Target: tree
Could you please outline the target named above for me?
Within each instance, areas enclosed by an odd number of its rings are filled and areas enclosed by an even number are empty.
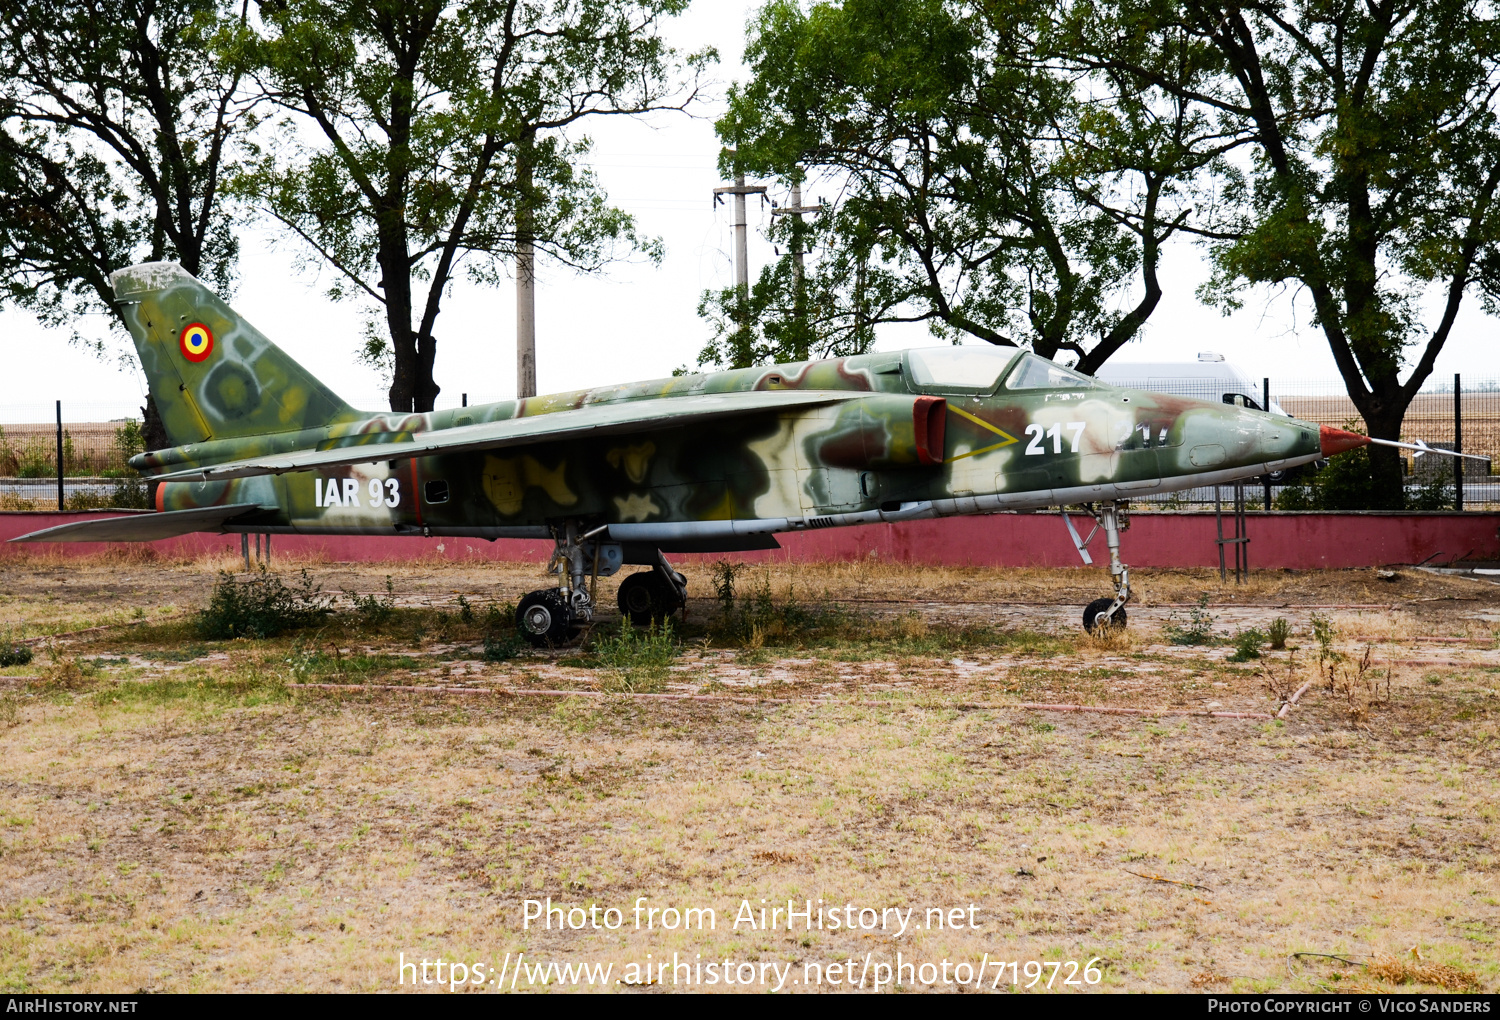
[[[71,328],[74,340],[105,354],[107,344],[97,337],[85,337],[78,325],[84,316],[106,312],[124,335],[108,276],[115,270],[138,262],[171,259],[226,291],[233,281],[239,245],[224,205],[221,184],[241,133],[254,125],[253,102],[238,93],[238,77],[211,58],[211,39],[236,17],[213,0],[127,0],[109,5],[95,0],[56,0],[47,3],[7,4],[0,13],[0,278],[5,299],[36,314],[45,325]]]
[[[696,73],[712,53],[680,57],[657,34],[662,19],[681,13],[684,0],[303,0],[263,0],[264,31],[246,53],[255,63],[264,95],[299,117],[237,185],[307,246],[309,262],[325,262],[338,273],[333,297],[361,296],[383,309],[384,336],[373,332],[367,349],[383,350],[388,338],[391,358],[390,407],[398,411],[430,411],[439,390],[433,376],[436,319],[461,265],[475,283],[495,284],[517,250],[518,217],[527,243],[554,259],[583,271],[596,269],[625,249],[660,258],[659,245],[638,238],[631,217],[609,206],[590,173],[578,164],[589,148],[587,138],[569,138],[564,131],[587,117],[681,107],[695,98],[695,88],[675,81],[683,63]]]
[[[806,304],[825,345],[859,337],[881,322],[926,321],[938,335],[1009,345],[1025,343],[1048,358],[1069,353],[1084,371],[1092,371],[1139,332],[1162,296],[1156,268],[1161,244],[1189,222],[1197,173],[1240,140],[1224,140],[1208,119],[1157,87],[1068,61],[1068,26],[1057,11],[1017,0],[974,5],[935,0],[855,0],[818,4],[805,13],[794,0],[771,0],[758,17],[746,55],[754,77],[731,93],[729,113],[718,123],[721,136],[732,149],[723,168],[794,179],[820,173],[840,195],[831,214],[809,228],[822,255]],[[777,269],[763,273],[760,290],[775,294]],[[782,292],[779,307],[796,307],[795,298]],[[1124,312],[1116,309],[1132,292],[1140,292]],[[704,310],[724,307],[710,295]]]
[[[1247,287],[1289,285],[1309,298],[1347,388],[1372,437],[1397,440],[1406,409],[1433,369],[1466,295],[1474,293],[1492,313],[1500,293],[1500,222],[1494,203],[1500,180],[1500,138],[1494,106],[1500,81],[1500,26],[1492,6],[1459,0],[1331,0],[1325,2],[1217,4],[1148,2],[1090,7],[1088,17],[1123,34],[1178,32],[1214,61],[1213,74],[1191,85],[1164,80],[1155,69],[1113,56],[1097,62],[1191,102],[1252,143],[1255,156],[1227,178],[1234,216],[1214,237],[1215,275],[1205,293],[1228,308],[1237,307]],[[1377,490],[1376,509],[1403,506],[1401,467],[1395,450],[1374,447],[1369,462]]]

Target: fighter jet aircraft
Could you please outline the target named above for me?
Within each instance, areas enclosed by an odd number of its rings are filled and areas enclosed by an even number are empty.
[[[1017,348],[950,346],[691,375],[423,413],[373,413],[354,410],[176,263],[149,263],[117,271],[111,278],[172,447],[136,456],[130,464],[157,481],[157,513],[91,521],[35,532],[16,541],[141,541],[194,532],[456,536],[552,539],[558,584],[525,595],[517,609],[518,628],[535,645],[560,644],[595,615],[594,580],[640,564],[618,587],[619,610],[638,624],[670,615],[685,603],[685,581],[666,554],[776,548],[780,532],[1081,504],[1107,542],[1114,593],[1088,604],[1084,627],[1124,626],[1131,585],[1119,544],[1126,500],[1150,494],[1233,482],[1314,461],[1368,442],[1367,437],[1245,407],[1116,388]],[[1088,543],[1063,516],[1080,551]]]

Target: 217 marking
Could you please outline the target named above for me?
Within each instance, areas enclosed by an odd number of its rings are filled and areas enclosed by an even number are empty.
[[[1044,437],[1050,437],[1052,441],[1052,453],[1059,455],[1062,451],[1063,428],[1072,433],[1070,440],[1070,453],[1079,453],[1082,435],[1086,429],[1086,422],[1054,423],[1050,429],[1039,423],[1029,424],[1024,432],[1033,438],[1024,451],[1028,455],[1041,455],[1045,453],[1042,444]]]

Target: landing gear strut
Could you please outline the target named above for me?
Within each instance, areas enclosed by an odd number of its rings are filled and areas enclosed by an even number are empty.
[[[1127,624],[1125,605],[1130,598],[1129,567],[1120,559],[1120,533],[1129,526],[1125,504],[1113,501],[1096,505],[1087,503],[1085,507],[1095,519],[1095,526],[1086,539],[1081,539],[1066,511],[1063,511],[1064,522],[1085,564],[1093,563],[1087,547],[1099,530],[1104,531],[1110,557],[1110,572],[1115,594],[1114,598],[1100,598],[1089,603],[1083,614],[1083,626],[1091,635],[1103,628],[1124,628]]]
[[[592,540],[608,530],[607,524],[582,533],[579,522],[569,521],[553,530],[555,549],[548,565],[548,572],[560,574],[559,584],[556,588],[533,591],[521,599],[516,612],[517,629],[533,645],[539,647],[556,646],[565,642],[577,627],[592,621],[594,610],[594,591],[601,568],[600,562],[605,546]],[[613,546],[616,554],[610,562],[617,567],[619,546]]]
[[[580,521],[570,521],[553,527],[555,546],[547,571],[560,575],[558,586],[529,593],[520,601],[516,613],[517,630],[535,647],[555,647],[565,643],[583,626],[592,622],[596,610],[597,578],[614,574],[625,563],[625,547],[604,539],[608,524],[590,528]],[[639,626],[662,621],[686,604],[686,580],[656,549],[652,569],[628,576],[618,589],[621,612]]]

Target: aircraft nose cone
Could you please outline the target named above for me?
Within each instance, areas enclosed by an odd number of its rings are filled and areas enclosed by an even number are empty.
[[[1325,457],[1370,444],[1368,437],[1323,425],[1320,429],[1320,442],[1321,454]]]

